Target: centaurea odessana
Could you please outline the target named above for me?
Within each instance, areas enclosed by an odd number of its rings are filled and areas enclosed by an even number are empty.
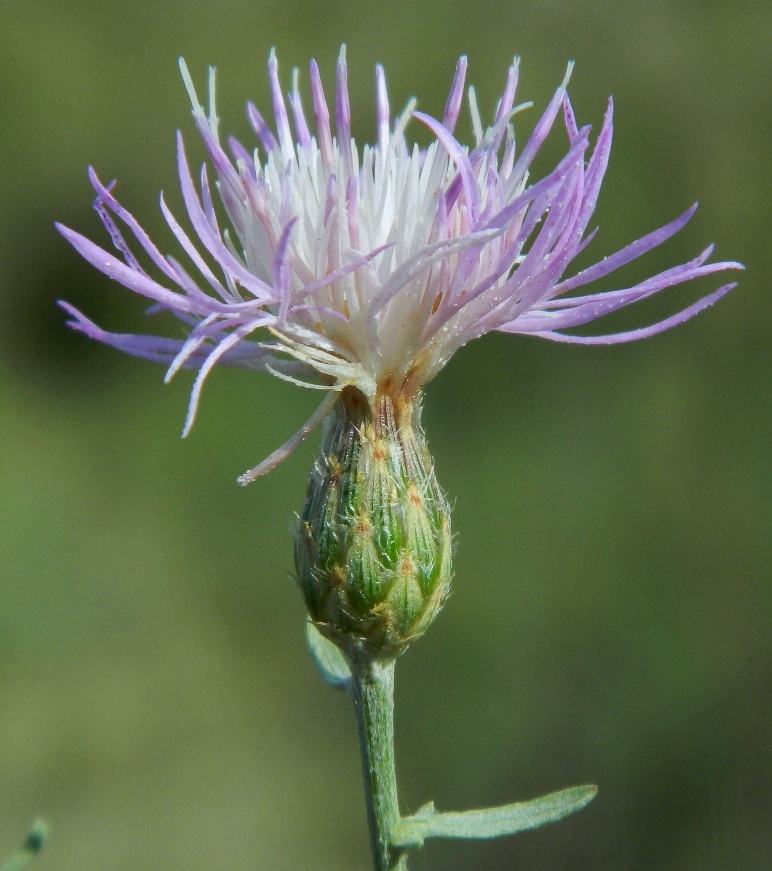
[[[392,121],[383,68],[376,67],[376,144],[358,148],[351,135],[345,51],[337,63],[334,133],[317,63],[309,65],[315,136],[302,106],[297,71],[286,103],[273,51],[268,64],[275,130],[251,103],[247,113],[262,148],[251,153],[232,137],[222,144],[215,105],[214,70],[210,71],[208,113],[200,104],[184,62],[181,67],[198,129],[217,174],[217,192],[233,232],[220,228],[205,165],[197,188],[178,134],[178,165],[184,204],[199,242],[195,243],[160,198],[167,224],[200,276],[196,280],[175,257],[162,255],[136,221],[91,170],[97,210],[120,256],[110,254],[70,228],[58,227],[81,255],[111,278],[153,301],[152,311],[170,311],[188,327],[187,339],[107,333],[65,302],[72,327],[119,350],[168,364],[167,381],[182,367],[198,368],[183,434],[192,427],[204,379],[218,362],[263,371],[327,393],[315,415],[280,449],[238,480],[244,485],[274,467],[324,419],[325,433],[296,537],[297,574],[314,625],[343,651],[344,657],[314,630],[309,638],[328,680],[350,686],[359,715],[373,851],[378,871],[405,866],[405,850],[429,836],[488,837],[533,827],[581,807],[595,793],[591,787],[568,790],[530,803],[471,814],[438,814],[430,807],[407,819],[398,815],[391,743],[391,685],[394,657],[428,626],[446,598],[451,573],[448,505],[436,480],[420,426],[420,392],[463,344],[494,330],[582,344],[610,344],[645,338],[682,323],[726,294],[735,284],[727,284],[658,324],[591,338],[564,332],[691,279],[742,267],[736,262],[707,263],[712,246],[690,261],[628,287],[583,295],[575,292],[622,267],[670,238],[688,222],[696,207],[616,253],[567,278],[563,274],[595,235],[587,232],[608,162],[612,136],[612,102],[592,149],[589,126],[579,128],[565,90],[571,67],[522,149],[517,150],[512,118],[529,104],[515,105],[519,60],[512,64],[491,125],[483,127],[473,88],[467,90],[475,141],[471,150],[453,138],[465,91],[466,57],[459,60],[441,121],[415,110],[415,99]],[[530,167],[561,112],[568,142],[567,152],[550,174],[532,183]],[[425,150],[407,144],[404,131],[412,117],[425,124],[435,139]],[[117,222],[127,227],[159,277],[152,277],[125,241]]]

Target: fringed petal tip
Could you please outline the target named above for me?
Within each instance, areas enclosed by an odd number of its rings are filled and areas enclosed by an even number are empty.
[[[94,340],[136,357],[164,364],[171,363],[185,342],[157,336],[112,333],[101,328],[68,302],[60,300],[56,303],[71,317],[65,322],[68,327]]]
[[[60,299],[55,303],[71,317],[65,321],[65,325],[76,331],[81,332],[92,338],[100,338],[97,334],[101,332],[99,328],[76,308],[68,302]],[[61,226],[57,224],[57,230]]]

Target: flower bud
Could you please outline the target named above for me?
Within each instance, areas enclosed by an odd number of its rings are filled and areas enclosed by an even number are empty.
[[[323,634],[338,645],[353,662],[395,657],[415,638],[424,633],[447,597],[451,575],[451,544],[449,506],[437,482],[420,425],[420,402],[379,394],[372,404],[357,388],[345,388],[325,422],[321,453],[311,473],[304,510],[296,531],[295,557],[297,576],[312,620]]]

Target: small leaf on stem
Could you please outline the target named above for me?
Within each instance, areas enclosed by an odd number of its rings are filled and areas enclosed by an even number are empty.
[[[306,640],[316,666],[325,682],[335,688],[346,689],[351,679],[351,672],[345,658],[339,648],[321,634],[310,620],[306,625]]]
[[[24,871],[33,859],[41,850],[47,837],[47,828],[45,822],[37,819],[34,823],[25,841],[19,850],[7,861],[0,867],[0,871]]]
[[[427,837],[478,839],[499,837],[535,828],[560,819],[586,806],[597,795],[597,786],[588,785],[565,789],[533,800],[498,807],[460,812],[438,813],[432,803],[425,805],[415,815],[401,819],[392,842],[394,847],[420,847]]]

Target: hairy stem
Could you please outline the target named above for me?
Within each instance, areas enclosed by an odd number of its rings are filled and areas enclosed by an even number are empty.
[[[400,820],[394,757],[393,701],[394,677],[394,659],[384,664],[373,662],[354,669],[350,686],[358,723],[368,818],[375,871],[407,871],[407,856],[405,850],[392,847],[391,842]]]

